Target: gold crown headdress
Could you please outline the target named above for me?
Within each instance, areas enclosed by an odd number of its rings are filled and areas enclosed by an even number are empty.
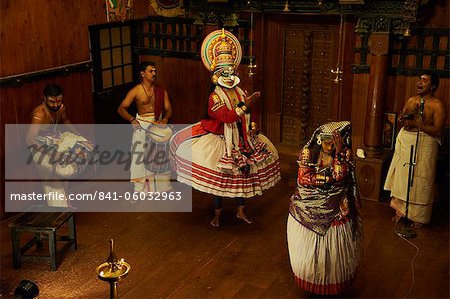
[[[203,41],[201,49],[201,58],[206,68],[214,73],[216,73],[226,68],[232,67],[235,71],[238,67],[242,57],[242,51],[241,46],[237,38],[230,32],[224,29],[211,32]]]

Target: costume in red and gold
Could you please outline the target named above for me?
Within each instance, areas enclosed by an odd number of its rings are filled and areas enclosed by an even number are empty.
[[[359,214],[359,202],[352,162],[351,147],[351,126],[349,122],[336,122],[325,124],[317,129],[310,140],[301,151],[298,161],[299,167],[296,191],[291,198],[290,209],[287,226],[287,237],[291,264],[297,284],[307,291],[322,295],[334,295],[342,292],[354,279],[360,259],[362,244],[362,226]],[[331,145],[327,154],[323,138],[331,138],[330,134],[335,134],[342,139],[342,147],[337,149]]]
[[[237,85],[240,81],[234,73],[241,59],[241,48],[239,42],[229,31],[217,30],[208,35],[202,46],[202,59],[206,67],[213,71],[213,82],[217,85],[210,95],[208,105],[208,117],[174,135],[171,141],[171,155],[174,169],[177,173],[178,181],[191,185],[196,189],[216,196],[248,198],[261,194],[265,190],[276,184],[281,178],[277,151],[273,145],[268,139],[252,126],[250,108],[246,106],[250,99]]]

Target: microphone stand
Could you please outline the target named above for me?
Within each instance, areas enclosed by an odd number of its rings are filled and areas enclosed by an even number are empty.
[[[407,225],[409,224],[408,217],[408,212],[410,196],[410,192],[412,187],[414,168],[415,164],[414,145],[411,145],[409,166],[408,177],[407,192],[405,212],[405,217],[403,217],[396,223],[394,231],[398,236],[406,238],[412,238],[416,237],[416,233],[411,227]],[[402,225],[402,221],[403,223],[405,225]],[[417,153],[417,148],[416,151]]]
[[[408,214],[410,194],[413,184],[415,169],[418,146],[419,137],[420,133],[420,128],[417,132],[416,138],[415,151],[414,150],[414,145],[411,145],[409,166],[408,177],[407,192],[405,212],[405,217],[400,219],[396,224],[394,230],[397,235],[401,237],[408,238],[416,238],[417,234],[412,227],[408,226],[409,223],[408,218]],[[423,121],[423,117],[425,100],[422,96],[420,100],[419,113],[422,121]],[[403,219],[404,226],[401,225],[402,219]]]

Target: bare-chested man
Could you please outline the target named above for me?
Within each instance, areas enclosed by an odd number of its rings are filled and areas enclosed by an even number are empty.
[[[391,207],[396,210],[396,221],[405,214],[407,192],[410,191],[410,200],[408,208],[408,219],[412,219],[414,227],[419,227],[430,222],[433,202],[433,191],[439,140],[443,132],[447,115],[444,105],[434,94],[439,85],[439,78],[434,72],[428,71],[421,75],[417,84],[417,94],[407,100],[398,120],[404,126],[400,131],[396,141],[394,156],[391,163],[384,188],[391,191]],[[413,174],[412,187],[408,189],[408,176],[411,144],[414,148],[416,163]]]
[[[66,114],[66,109],[63,103],[63,89],[58,85],[50,84],[45,87],[43,92],[44,96],[43,102],[34,109],[31,115],[32,119],[26,138],[27,145],[29,145],[38,170],[40,175],[43,180],[43,188],[45,193],[55,192],[61,194],[66,198],[66,183],[63,181],[58,181],[59,178],[51,165],[58,162],[60,158],[58,152],[51,152],[38,141],[36,137],[59,137],[63,127],[68,130],[78,134],[76,130],[71,124]],[[48,205],[55,206],[67,206],[67,200],[60,200],[56,201],[48,202]]]
[[[30,128],[28,132],[26,142],[27,140],[28,145],[39,145],[35,138],[42,130],[56,132],[58,129],[58,125],[65,125],[74,132],[76,132],[66,114],[66,109],[63,103],[63,93],[62,89],[59,85],[49,84],[44,89],[44,99],[43,103],[36,107],[31,114],[32,119]]]
[[[132,144],[132,155],[133,159],[131,165],[131,181],[134,182],[136,192],[146,192],[152,190],[155,180],[155,174],[149,173],[146,169],[144,164],[139,159],[139,155],[143,153],[146,142],[145,130],[152,124],[167,124],[172,114],[172,107],[167,93],[164,88],[155,84],[157,72],[154,62],[144,61],[140,63],[139,68],[141,79],[141,83],[132,88],[119,106],[118,111],[122,118],[130,122],[133,126],[134,130]],[[134,103],[136,103],[137,109],[137,113],[134,117],[126,110]],[[169,184],[164,185],[160,182],[158,191],[166,191],[162,189],[170,189]],[[164,177],[171,177],[165,174]]]

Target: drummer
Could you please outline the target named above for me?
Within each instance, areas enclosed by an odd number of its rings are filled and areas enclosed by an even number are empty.
[[[55,194],[64,194],[61,196],[58,195],[55,197],[62,200],[54,200],[46,202],[50,206],[59,206],[68,207],[67,194],[67,182],[61,181],[57,174],[52,167],[45,167],[45,161],[51,157],[52,161],[59,161],[61,157],[59,153],[52,153],[48,152],[48,148],[41,146],[36,137],[41,136],[59,136],[65,130],[71,131],[77,135],[81,135],[79,133],[71,123],[66,113],[66,108],[63,103],[63,90],[61,86],[54,84],[47,84],[43,91],[43,102],[34,109],[31,114],[31,124],[29,127],[26,138],[26,142],[31,150],[33,155],[33,159],[37,161],[36,166],[43,185],[43,190],[46,195],[52,192]],[[41,154],[45,156],[49,154],[45,159],[41,158]]]
[[[155,184],[155,181],[165,181],[170,180],[170,173],[160,174],[157,175],[148,171],[142,161],[137,161],[138,157],[144,154],[146,139],[146,129],[153,124],[167,124],[172,114],[172,107],[169,99],[168,94],[164,88],[155,84],[157,73],[155,63],[148,61],[144,61],[140,63],[139,68],[141,82],[130,90],[120,105],[117,111],[121,117],[132,124],[134,130],[133,135],[131,151],[132,155],[132,161],[130,169],[131,174],[130,179],[134,184],[134,192],[162,191],[168,191],[166,189],[170,189],[170,184],[166,183]],[[134,102],[137,107],[137,114],[133,116],[127,111]]]

